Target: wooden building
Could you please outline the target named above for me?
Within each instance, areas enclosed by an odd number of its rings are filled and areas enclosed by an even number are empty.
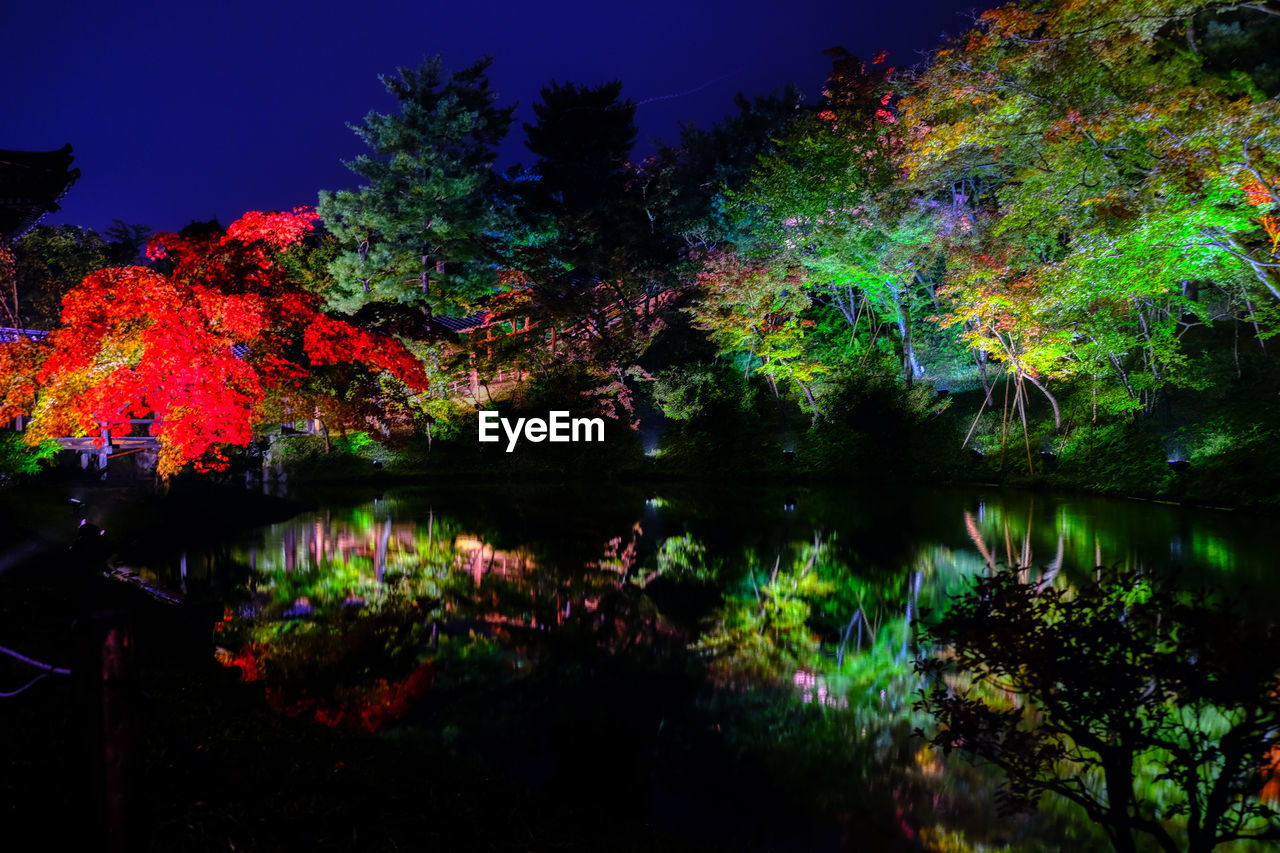
[[[55,151],[35,152],[0,150],[0,247],[8,246],[22,237],[46,215],[59,209],[59,202],[80,174],[80,170],[71,168],[73,158],[71,144]]]

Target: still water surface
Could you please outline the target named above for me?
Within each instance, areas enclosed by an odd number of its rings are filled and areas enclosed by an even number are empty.
[[[1086,577],[1099,565],[1127,567],[1223,587],[1251,606],[1268,607],[1276,591],[1266,519],[1129,501],[972,488],[880,495],[825,489],[651,487],[647,490],[462,489],[316,495],[313,510],[208,547],[175,548],[144,567],[157,583],[219,601],[224,612],[214,632],[220,662],[265,685],[265,699],[282,713],[323,725],[430,743],[431,752],[528,790],[569,790],[617,808],[620,817],[680,838],[759,849],[815,849],[925,847],[932,849],[1076,849],[1104,843],[1080,814],[1048,802],[1034,815],[1006,818],[994,813],[995,774],[928,751],[912,731],[930,724],[913,706],[922,685],[911,664],[922,649],[920,626],[973,576],[1003,565],[1032,566],[1061,586]]]

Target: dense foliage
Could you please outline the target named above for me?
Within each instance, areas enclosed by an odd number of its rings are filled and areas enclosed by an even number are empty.
[[[1273,626],[1243,622],[1236,611],[1204,591],[1181,590],[1167,579],[1154,579],[1139,571],[1098,569],[1096,578],[1073,589],[1055,585],[1053,574],[1031,580],[1026,569],[1006,569],[976,580],[930,631],[947,652],[917,665],[932,681],[920,704],[942,727],[931,737],[932,745],[993,763],[1007,773],[1002,802],[1011,811],[1034,807],[1043,794],[1052,793],[1080,806],[1089,818],[1105,828],[1116,851],[1137,851],[1139,836],[1150,836],[1164,851],[1207,851],[1235,839],[1280,839],[1280,816],[1262,794],[1277,744],[1276,726],[1280,718],[1280,651]]]
[[[408,394],[426,387],[422,367],[397,340],[371,333],[318,312],[315,297],[288,283],[275,256],[311,229],[315,213],[301,210],[290,213],[248,213],[221,234],[184,237],[177,234],[157,234],[147,252],[157,267],[113,267],[90,273],[64,297],[60,327],[39,343],[24,339],[0,349],[8,364],[10,378],[0,418],[31,411],[30,444],[65,436],[130,435],[134,419],[150,420],[149,433],[159,441],[158,472],[165,477],[192,463],[199,470],[220,469],[227,465],[226,445],[247,445],[256,423],[293,412],[308,418],[319,412],[334,366],[351,364],[396,379]]]
[[[446,76],[438,56],[417,69],[402,68],[382,81],[401,106],[400,116],[371,112],[355,131],[371,150],[347,164],[365,182],[357,191],[321,192],[319,211],[343,249],[329,265],[333,283],[326,294],[331,305],[349,308],[373,301],[418,303],[432,310],[471,306],[496,280],[489,258],[488,235],[495,229],[497,215],[490,203],[494,180],[490,166],[496,155],[495,146],[506,134],[514,107],[498,108],[486,77],[488,59]]]
[[[794,90],[736,103],[738,112],[706,131],[691,126],[637,163],[635,107],[617,80],[593,86],[554,81],[543,87],[523,136],[534,161],[497,173],[495,155],[513,120],[487,82],[488,58],[450,74],[437,57],[383,79],[399,112],[371,112],[355,130],[370,149],[350,163],[362,186],[320,195],[321,232],[261,240],[278,308],[262,313],[245,300],[265,274],[250,261],[211,272],[221,301],[186,302],[192,276],[171,277],[163,261],[125,273],[145,228],[120,224],[105,239],[75,229],[37,230],[4,263],[9,323],[39,325],[66,292],[73,322],[91,308],[73,284],[142,300],[181,328],[200,313],[207,330],[254,353],[239,365],[211,353],[223,344],[194,334],[182,345],[209,348],[210,381],[242,399],[225,403],[241,413],[268,399],[245,369],[275,388],[291,387],[266,357],[298,365],[296,350],[375,330],[409,341],[432,392],[388,415],[384,390],[369,372],[308,371],[309,408],[341,431],[399,423],[439,435],[469,434],[476,407],[551,407],[602,413],[644,432],[649,451],[664,443],[683,474],[710,449],[699,437],[716,421],[726,455],[776,470],[781,450],[804,449],[798,469],[813,474],[957,475],[970,447],[984,476],[1057,476],[1074,485],[1174,494],[1186,484],[1168,478],[1166,459],[1238,467],[1237,454],[1271,454],[1278,381],[1267,343],[1280,327],[1280,80],[1270,63],[1280,39],[1280,17],[1267,5],[1202,0],[1013,2],[980,15],[973,31],[940,47],[926,66],[908,73],[834,49],[822,99],[808,107]],[[18,343],[4,352],[6,414],[31,409],[38,386],[31,347]],[[48,435],[126,417],[122,408],[79,416],[65,405],[81,393],[68,386],[41,405]],[[248,436],[245,419],[192,429],[182,459]],[[242,221],[218,246],[245,245],[288,223],[285,215]],[[89,363],[72,331],[49,340],[81,374]],[[375,362],[380,347],[348,338]],[[302,408],[296,394],[275,409]],[[258,327],[237,328],[246,310]]]

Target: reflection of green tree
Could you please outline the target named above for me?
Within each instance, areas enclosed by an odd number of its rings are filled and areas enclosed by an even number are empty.
[[[601,672],[656,698],[663,740],[687,736],[694,745],[706,734],[787,788],[817,816],[857,813],[872,821],[900,811],[932,849],[1036,848],[1029,838],[1066,838],[1067,815],[1044,809],[1022,823],[995,821],[992,774],[917,747],[909,733],[928,719],[911,704],[921,681],[912,669],[919,623],[1006,551],[1030,550],[1025,526],[1053,520],[1056,537],[1063,518],[1021,510],[973,518],[973,549],[922,546],[886,556],[879,543],[820,536],[775,550],[756,534],[757,551],[728,551],[723,544],[687,533],[650,546],[628,516],[573,525],[528,547],[529,533],[496,523],[488,527],[419,510],[408,500],[390,499],[339,512],[316,513],[272,528],[255,552],[254,612],[222,629],[232,650],[253,646],[268,682],[295,697],[302,691],[360,700],[392,694],[425,668],[430,674],[431,701],[414,705],[419,720],[438,715],[464,755],[483,742],[494,755],[529,736],[522,721],[530,714],[559,718],[577,701],[593,701]],[[696,707],[673,712],[662,686],[675,671],[686,677],[709,670],[728,691],[698,682]],[[1054,557],[1064,581],[1069,574],[1057,549],[1078,560],[1096,546],[1084,527],[1082,548],[1037,544],[1035,556]],[[610,714],[638,699],[619,694]],[[1151,782],[1149,796],[1164,791],[1168,784]],[[707,665],[689,667],[688,650]],[[1072,828],[1078,842],[1091,829]]]
[[[978,563],[941,547],[921,548],[910,568],[878,576],[860,576],[849,572],[841,573],[824,614],[827,622],[837,629],[831,642],[822,662],[831,691],[844,695],[851,704],[907,718],[916,682],[913,670],[915,635],[922,610],[932,609],[960,579],[959,566],[974,570]],[[832,619],[847,615],[847,622],[841,626]]]
[[[353,605],[377,610],[389,602],[437,598],[459,557],[454,542],[459,531],[456,522],[430,514],[426,524],[392,522],[399,510],[394,502],[380,501],[340,513],[330,512],[311,514],[267,529],[262,547],[239,555],[239,559],[256,567],[252,590],[268,599],[261,610],[266,619],[279,619],[292,609],[320,619]]]
[[[1280,741],[1280,648],[1274,628],[1248,626],[1217,601],[1152,580],[1134,570],[1100,570],[1095,579],[1074,589],[1049,586],[1016,570],[1005,570],[976,581],[932,631],[948,654],[920,664],[936,681],[921,703],[943,726],[932,742],[946,752],[956,748],[994,763],[1007,774],[1004,801],[1011,809],[1030,807],[1047,791],[1074,803],[1105,829],[1117,851],[1138,850],[1138,836],[1148,836],[1165,851],[1206,851],[1234,839],[1280,839],[1280,815],[1259,800],[1263,769]]]
[[[1208,564],[1226,569],[1235,569],[1234,556],[1232,550],[1222,538],[1213,535],[1201,529],[1194,529],[1191,534],[1193,555]]]
[[[944,598],[948,586],[958,583],[957,562],[965,561],[946,549],[923,548],[910,568],[887,573],[856,573],[837,555],[833,537],[818,537],[799,546],[787,566],[779,553],[771,568],[762,568],[760,558],[748,554],[748,570],[713,617],[713,626],[694,647],[709,659],[717,676],[729,683],[773,683],[813,677],[823,679],[823,694],[883,709],[888,706],[903,709],[912,690],[912,642],[919,611]],[[659,551],[659,564],[680,564],[702,558],[702,545],[686,538],[668,540]],[[970,571],[981,566],[975,559],[968,559]]]
[[[1025,503],[1001,502],[985,503],[978,514],[965,512],[965,525],[971,539],[989,567],[993,568],[998,562],[1010,565],[1031,565],[1038,562],[1050,565],[1056,571],[1068,557],[1082,565],[1099,565],[1104,555],[1111,560],[1119,558],[1131,559],[1133,555],[1117,526],[1099,524],[1085,512],[1075,510],[1069,505],[1059,506],[1051,516],[1037,505],[1035,498],[1028,498]],[[1046,536],[1054,551],[1044,554],[1036,553],[1032,537]]]
[[[266,529],[262,543],[237,558],[256,567],[250,586],[251,607],[224,629],[218,641],[252,657],[254,669],[273,689],[283,691],[279,704],[289,707],[301,696],[326,697],[343,705],[386,694],[375,686],[406,677],[431,656],[449,589],[462,585],[458,575],[457,523],[429,514],[425,524],[394,522],[403,508],[388,500],[341,511],[316,512]]]
[[[892,572],[854,571],[839,555],[833,538],[818,537],[795,548],[789,559],[776,555],[772,568],[749,552],[746,576],[728,590],[708,629],[692,647],[707,660],[713,678],[736,689],[719,693],[713,704],[729,723],[737,748],[766,762],[782,762],[774,771],[779,779],[795,778],[815,800],[845,810],[903,809],[920,828],[920,837],[933,850],[1020,849],[1028,837],[1062,837],[1072,833],[1070,817],[1049,810],[1020,822],[997,821],[992,794],[999,780],[983,769],[943,762],[941,755],[913,744],[912,731],[926,723],[927,716],[912,706],[921,681],[914,670],[916,634],[921,612],[933,610],[966,586],[968,577],[985,569],[981,556],[937,546],[921,547],[909,565]],[[695,558],[703,553],[698,541],[685,537],[658,550],[660,562]],[[826,779],[832,774],[861,778],[857,802],[849,801],[850,786]],[[1086,849],[1095,840],[1087,831],[1073,835]]]
[[[683,536],[666,538],[659,548],[656,558],[658,573],[677,582],[706,584],[716,580],[720,569],[720,561],[710,556],[705,545],[686,532]]]
[[[731,683],[744,679],[749,683],[778,682],[814,659],[818,651],[818,640],[809,624],[813,604],[831,591],[831,585],[818,569],[819,562],[825,555],[826,545],[816,540],[812,546],[806,545],[790,566],[783,567],[781,555],[777,556],[771,569],[762,569],[759,563],[750,558],[745,587],[729,597],[715,618],[715,626],[694,645],[695,649],[707,657],[715,674]]]
[[[538,564],[526,550],[498,551],[481,536],[465,533],[458,521],[432,513],[406,521],[406,507],[382,500],[346,511],[314,513],[269,528],[262,544],[237,557],[257,567],[250,588],[251,605],[220,631],[219,641],[232,649],[223,659],[248,668],[286,695],[277,704],[309,713],[319,700],[302,702],[298,696],[362,697],[388,695],[387,687],[427,664],[446,683],[532,671],[549,650],[580,643],[613,655],[636,643],[654,642],[660,629],[658,613],[638,586],[628,582],[640,527],[600,544],[594,560],[581,567]],[[355,717],[329,701],[316,718]]]
[[[1024,501],[985,501],[979,512],[965,512],[965,522],[969,535],[990,565],[1045,565],[1058,569],[1065,563],[1085,567],[1116,564],[1134,568],[1155,556],[1143,543],[1173,544],[1189,536],[1189,555],[1195,562],[1220,571],[1233,571],[1238,568],[1231,549],[1223,538],[1210,532],[1205,518],[1180,520],[1173,512],[1151,512],[1146,506],[1133,515],[1113,505],[1105,506],[1095,499],[1081,498],[1054,503],[1030,496]],[[1034,547],[1037,543],[1048,548],[1040,552]]]

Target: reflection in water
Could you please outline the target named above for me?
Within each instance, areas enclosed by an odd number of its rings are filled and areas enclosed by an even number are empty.
[[[663,628],[655,610],[632,581],[641,524],[600,544],[598,558],[572,571],[542,566],[527,545],[497,546],[484,536],[430,510],[416,518],[412,508],[394,500],[382,500],[344,512],[329,510],[268,527],[258,541],[232,553],[231,561],[252,567],[243,599],[216,628],[222,663],[240,667],[245,679],[266,681],[268,698],[277,708],[330,725],[363,727],[371,731],[403,716],[431,682],[440,655],[507,657],[516,671],[534,663],[543,635],[558,631],[591,637],[602,650],[615,651],[652,640]]]
[[[889,815],[896,838],[931,849],[971,849],[976,845],[1079,845],[1094,836],[1078,815],[1050,802],[1033,816],[999,821],[993,813],[994,775],[940,756],[910,734],[927,721],[914,707],[923,684],[914,669],[922,620],[935,618],[974,576],[992,574],[1002,565],[1021,566],[1045,588],[1065,588],[1101,565],[1211,573],[1224,580],[1240,565],[1241,539],[1212,517],[1208,521],[1162,507],[1085,499],[963,494],[922,496],[908,507],[881,507],[836,493],[810,492],[786,510],[773,493],[732,500],[639,497],[628,515],[585,500],[537,498],[521,505],[441,512],[425,497],[404,493],[345,509],[332,507],[264,528],[247,541],[214,553],[184,553],[171,582],[213,586],[229,603],[216,630],[220,661],[265,684],[269,701],[281,711],[328,725],[378,730],[394,722],[410,726],[426,705],[538,683],[552,675],[580,671],[588,682],[611,661],[624,661],[637,685],[665,667],[692,667],[703,683],[686,710],[661,712],[662,737],[678,738],[667,726],[708,726],[737,753],[776,752],[811,776],[836,762],[854,763],[838,784],[806,794],[834,820],[852,821],[874,806]],[[678,702],[665,694],[653,700],[666,708]],[[547,695],[538,702],[584,701]]]
[[[930,630],[944,651],[918,665],[931,681],[921,703],[940,724],[931,742],[948,752],[958,750],[998,765],[1008,778],[998,797],[1017,810],[1034,807],[1046,793],[1077,804],[1105,829],[1116,850],[1136,851],[1142,835],[1168,850],[1207,851],[1230,840],[1280,838],[1280,817],[1259,796],[1275,744],[1280,743],[1280,642],[1269,621],[1243,619],[1229,601],[1205,588],[1187,588],[1137,568],[1102,568],[1079,584],[1057,588],[1023,569],[1006,568],[979,579]]]

